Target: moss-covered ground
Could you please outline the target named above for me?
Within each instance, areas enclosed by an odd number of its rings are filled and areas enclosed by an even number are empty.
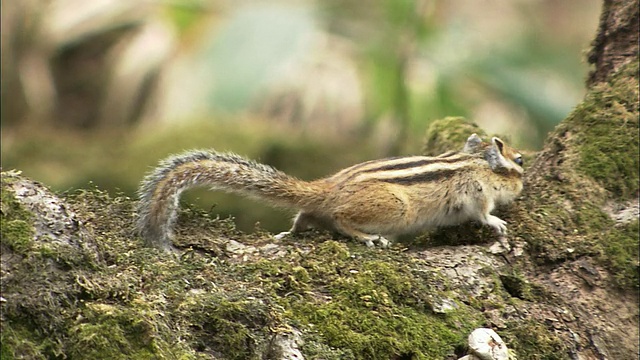
[[[2,246],[21,260],[11,263],[10,276],[3,278],[2,358],[91,358],[95,359],[202,358],[242,359],[253,358],[267,347],[266,341],[275,334],[297,328],[304,333],[304,351],[312,358],[388,359],[393,357],[423,359],[443,358],[464,344],[467,334],[483,320],[469,305],[460,304],[452,313],[437,314],[432,311],[429,299],[438,291],[430,284],[441,282],[436,273],[419,272],[396,251],[385,252],[334,240],[328,235],[313,234],[307,239],[289,240],[304,245],[282,244],[278,254],[244,261],[225,249],[225,243],[231,238],[248,246],[259,247],[272,240],[264,234],[242,235],[229,220],[220,220],[188,207],[182,214],[180,232],[188,242],[205,229],[212,240],[196,242],[179,257],[142,247],[142,242],[132,234],[133,204],[127,197],[113,198],[95,189],[70,193],[66,199],[84,221],[99,249],[99,264],[56,262],[55,254],[44,257],[24,245],[33,235],[28,222],[30,215],[17,204],[8,191],[3,191],[2,223],[21,223],[25,231],[19,235],[9,226],[3,228]],[[25,289],[23,276],[29,276],[29,287]]]
[[[399,246],[389,250],[373,249],[324,233],[311,232],[302,237],[275,242],[267,233],[244,234],[235,229],[231,220],[187,206],[181,211],[178,230],[180,255],[163,253],[146,247],[132,232],[134,202],[126,196],[111,197],[97,188],[69,193],[64,199],[79,217],[99,250],[98,263],[69,262],[53,253],[43,256],[36,247],[16,247],[15,233],[3,232],[2,242],[3,252],[17,259],[8,263],[2,281],[2,358],[136,359],[169,358],[192,359],[247,359],[270,358],[267,352],[274,336],[296,330],[302,333],[301,351],[310,359],[443,359],[464,355],[467,335],[475,328],[490,324],[482,312],[497,301],[521,303],[526,297],[503,290],[498,274],[492,302],[467,295],[459,296],[439,271]],[[2,222],[24,221],[26,230],[20,236],[37,243],[47,239],[33,239],[33,230],[29,228],[29,214],[9,195],[11,191],[3,191]],[[516,352],[530,351],[533,359],[566,357],[544,357],[534,350],[527,350],[525,340],[539,346],[549,337],[552,344],[560,340],[542,326],[533,338],[510,336],[508,330],[500,331],[511,341]],[[456,304],[447,311],[435,310],[434,299],[449,298]],[[243,244],[243,250],[230,249],[230,239]],[[524,326],[515,321],[514,330]]]

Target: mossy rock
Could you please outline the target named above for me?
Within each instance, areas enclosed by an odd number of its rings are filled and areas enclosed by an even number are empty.
[[[484,139],[487,134],[477,125],[473,122],[462,117],[448,117],[431,122],[425,134],[425,139],[422,154],[428,156],[436,156],[448,151],[457,150],[461,150],[469,136],[474,133]]]

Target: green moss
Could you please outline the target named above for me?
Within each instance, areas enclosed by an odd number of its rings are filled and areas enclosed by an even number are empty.
[[[0,233],[2,237],[2,243],[16,252],[21,253],[29,249],[32,244],[33,232],[33,226],[27,221],[17,219],[13,220],[5,220],[4,218],[0,218],[0,226],[2,229]]]
[[[109,359],[149,359],[156,358],[156,351],[153,340],[153,326],[149,320],[144,318],[144,313],[135,311],[134,309],[111,305],[96,303],[88,305],[69,330],[68,355],[74,358]]]
[[[519,299],[536,302],[540,301],[544,295],[544,290],[539,285],[532,283],[525,279],[523,275],[515,271],[509,274],[500,274],[499,277],[501,283],[504,288],[509,294],[511,296]]]
[[[317,350],[317,343],[323,343],[334,349],[341,349],[345,358],[366,359],[386,359],[404,356],[419,359],[442,358],[453,353],[456,344],[464,344],[467,334],[482,321],[463,305],[447,314],[433,314],[431,300],[439,293],[429,286],[429,282],[436,284],[435,274],[429,275],[429,281],[413,273],[408,265],[396,266],[400,262],[396,254],[389,252],[385,255],[377,254],[373,259],[368,252],[359,253],[360,247],[351,252],[344,244],[333,241],[326,241],[304,256],[295,256],[286,260],[264,260],[245,269],[247,276],[264,284],[263,289],[286,295],[278,297],[279,303],[296,326],[313,329],[315,336],[309,341],[310,347]]]
[[[506,220],[519,236],[526,240],[537,263],[555,263],[584,256],[594,257],[620,278],[618,284],[630,284],[635,277],[637,258],[633,251],[629,252],[630,246],[617,246],[620,242],[632,244],[634,239],[621,235],[615,223],[603,209],[611,201],[624,201],[637,195],[640,178],[638,100],[638,60],[624,66],[607,82],[594,85],[574,112],[555,129],[533,168],[525,173],[525,186],[522,196],[524,200],[512,206],[515,221]],[[612,251],[611,246],[617,249],[628,249]]]
[[[11,180],[7,174],[2,172],[2,190],[0,193],[0,243],[14,251],[20,253],[26,252],[32,245],[34,233],[33,224],[33,215],[22,207],[15,197],[12,190],[7,189],[6,182]]]
[[[179,344],[169,343],[173,335],[165,321],[154,308],[128,302],[140,294],[139,284],[152,277],[141,263],[146,260],[149,268],[163,267],[157,263],[166,264],[162,260],[171,259],[168,263],[176,263],[170,256],[135,256],[130,252],[131,240],[128,234],[131,215],[126,209],[132,207],[130,202],[106,197],[88,190],[74,206],[72,201],[66,204],[82,219],[93,219],[82,224],[90,230],[82,234],[87,241],[96,239],[99,248],[79,248],[42,240],[20,248],[13,246],[8,249],[22,256],[10,256],[2,267],[12,275],[2,279],[2,294],[5,299],[2,304],[2,358],[94,358],[125,359],[178,358],[190,353]],[[3,252],[9,247],[5,224],[25,217],[30,220],[30,214],[22,211],[11,197],[12,191],[7,191],[3,172],[2,208]],[[96,249],[110,267],[95,261]],[[151,251],[144,249],[134,254],[143,255]],[[166,278],[166,272],[157,278]],[[156,292],[151,294],[151,298],[158,296]]]
[[[603,265],[610,270],[614,277],[614,285],[624,289],[637,289],[639,280],[638,273],[639,252],[638,219],[624,225],[618,225],[601,209],[590,203],[586,203],[574,213],[569,230],[581,241],[576,241],[573,249],[576,256],[582,254],[596,255],[596,259]]]
[[[325,304],[316,304],[305,302],[294,309],[298,312],[307,314],[309,320],[322,335],[326,342],[332,347],[345,348],[353,352],[358,359],[386,359],[404,356],[412,356],[416,358],[440,358],[451,353],[453,349],[449,348],[449,344],[461,342],[461,338],[442,323],[426,318],[423,314],[406,309],[406,311],[395,311],[390,315],[375,309],[371,309],[369,305],[346,302],[340,298]]]
[[[566,360],[570,359],[567,346],[564,343],[554,332],[541,324],[534,321],[526,322],[508,323],[506,330],[501,332],[501,337],[518,356],[519,359],[536,360]]]
[[[525,215],[526,221],[516,225],[525,227],[516,231],[528,242],[532,252],[536,255],[538,261],[555,262],[587,256],[591,256],[601,265],[608,269],[614,277],[614,285],[624,289],[638,289],[639,238],[637,220],[625,225],[619,225],[606,213],[586,196],[584,199],[574,198],[575,204],[569,209],[562,207],[563,203],[541,205]],[[562,196],[572,196],[567,193]]]
[[[178,312],[187,318],[194,347],[206,353],[212,353],[219,357],[226,359],[249,359],[257,353],[256,349],[264,345],[259,343],[257,333],[268,334],[279,326],[277,311],[268,306],[266,302],[258,298],[259,294],[254,297],[249,297],[241,293],[233,292],[231,293],[202,293],[189,296],[179,305]]]
[[[310,359],[339,360],[352,360],[357,359],[353,351],[349,349],[340,349],[332,347],[324,343],[321,337],[316,333],[311,333],[306,336],[304,344],[302,346],[302,351],[306,358]]]
[[[611,228],[603,234],[602,239],[599,243],[603,250],[600,259],[610,268],[615,280],[615,284],[624,289],[638,289],[640,285],[639,266],[640,251],[639,230],[639,223],[637,219],[623,226]]]
[[[51,342],[40,336],[35,332],[16,324],[3,323],[0,335],[0,358],[5,359],[16,359],[20,358],[37,359],[46,359],[55,354],[51,353]]]
[[[446,118],[433,121],[429,126],[426,132],[425,137],[424,145],[422,153],[428,156],[435,156],[448,151],[461,149],[467,139],[472,133],[476,133],[481,137],[485,137],[486,133],[478,126],[474,123],[462,117],[446,117]]]
[[[618,197],[627,198],[637,193],[638,189],[640,162],[639,154],[638,77],[638,62],[636,61],[623,67],[613,78],[610,82],[597,85],[589,92],[584,102],[579,105],[571,116],[566,122],[566,126],[569,131],[576,131],[572,126],[579,125],[579,132],[576,130],[578,149],[580,156],[577,169],[597,181],[606,189]]]

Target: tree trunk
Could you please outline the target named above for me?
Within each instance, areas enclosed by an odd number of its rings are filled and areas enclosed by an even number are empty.
[[[597,83],[606,81],[612,73],[616,71],[619,67],[632,61],[638,60],[638,43],[639,23],[638,14],[639,10],[637,1],[627,0],[604,0],[603,9],[601,14],[599,28],[595,39],[592,44],[592,48],[588,56],[588,62],[594,65],[595,69],[589,74],[588,85],[590,87]]]
[[[577,317],[569,321],[560,317],[558,328],[566,332],[566,338],[580,334],[575,353],[597,359],[628,359],[636,357],[638,353],[638,148],[638,2],[634,0],[605,0],[598,31],[587,60],[595,66],[587,81],[588,91],[583,102],[550,134],[543,149],[527,172],[522,204],[510,222],[518,222],[517,237],[526,241],[531,256],[520,265],[535,264],[525,273],[531,281],[541,284],[553,293],[556,301]]]

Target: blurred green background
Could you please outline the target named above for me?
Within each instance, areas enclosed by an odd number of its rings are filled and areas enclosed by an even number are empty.
[[[15,168],[61,192],[94,186],[133,196],[142,176],[167,155],[191,148],[210,148],[232,151],[258,160],[305,179],[321,177],[358,161],[391,155],[419,153],[425,129],[432,120],[448,116],[463,116],[475,121],[488,132],[504,134],[519,148],[539,149],[547,132],[569,113],[582,97],[587,71],[584,54],[596,30],[601,3],[595,0],[443,1],[401,0],[354,1],[227,1],[35,0],[2,2],[1,160],[3,170]],[[261,206],[254,201],[203,191],[189,192],[185,199],[224,217],[233,215],[241,229],[251,231],[258,220],[262,228],[276,232],[288,228],[290,213]]]

